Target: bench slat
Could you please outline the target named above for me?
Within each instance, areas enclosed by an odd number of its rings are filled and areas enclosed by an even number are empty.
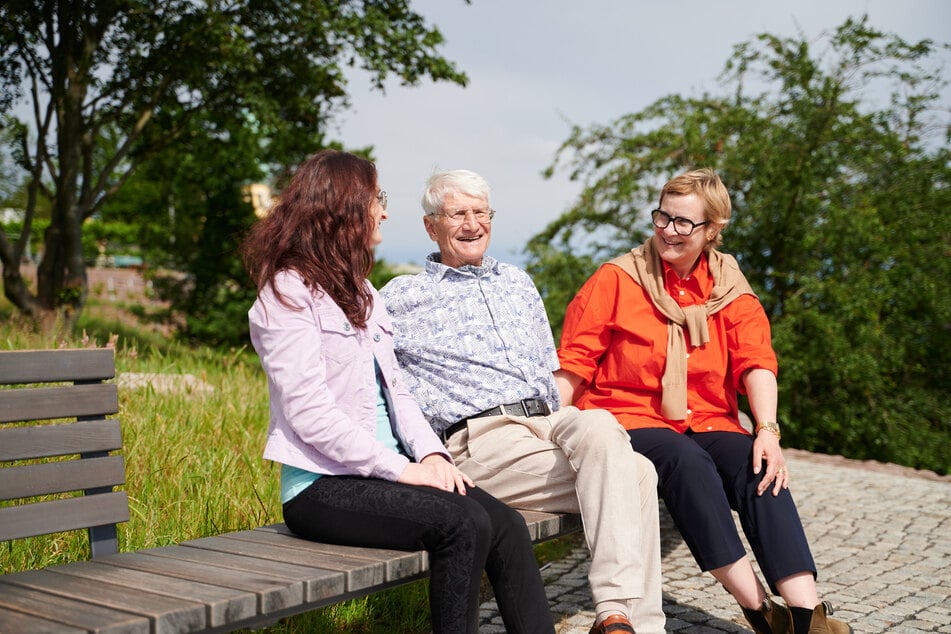
[[[28,427],[12,427],[0,429],[0,461],[22,460],[57,456],[118,450],[122,447],[120,420],[111,418],[64,424],[51,424]]]
[[[574,514],[555,514],[537,511],[519,509],[519,513],[523,516],[529,529],[530,536],[534,542],[544,541],[576,532],[581,531],[582,527],[580,515]]]
[[[25,465],[5,468],[0,483],[0,500],[6,500],[120,485],[125,483],[124,459],[120,455],[103,457]]]
[[[152,555],[146,550],[133,553],[125,553],[125,557],[108,559],[110,564],[193,581],[253,592],[257,598],[257,613],[265,615],[282,609],[301,605],[303,601],[303,583],[289,577],[257,572],[247,572]]]
[[[31,634],[87,634],[87,630],[73,627],[10,610],[5,610],[0,607],[0,632],[27,632]]]
[[[8,583],[102,607],[128,611],[147,618],[151,621],[154,634],[168,634],[195,631],[206,627],[204,606],[193,600],[175,599],[145,590],[126,587],[100,581],[94,584],[75,576],[61,574],[47,570],[33,570],[20,573],[9,579],[3,578]]]
[[[425,551],[404,551],[389,549],[335,545],[308,541],[294,535],[283,524],[275,526],[283,527],[283,532],[276,528],[272,530],[255,530],[232,532],[220,536],[232,540],[241,540],[257,544],[265,544],[285,548],[291,548],[304,551],[308,556],[324,553],[339,556],[351,557],[371,562],[383,562],[385,575],[383,581],[390,581],[415,575],[428,570],[428,558],[424,558]],[[234,545],[226,544],[224,548],[234,548]]]
[[[312,602],[341,595],[345,590],[345,579],[343,573],[322,568],[283,562],[278,562],[236,554],[175,545],[143,551],[156,556],[167,557],[250,572],[256,571],[291,577],[304,583],[305,601]]]
[[[71,385],[51,387],[12,389],[0,390],[0,422],[13,422],[69,418],[81,416],[102,416],[118,413],[117,386],[111,382],[101,384]]]
[[[384,548],[375,548],[356,546],[339,546],[335,544],[326,544],[319,542],[312,542],[297,536],[282,522],[275,524],[270,524],[248,531],[236,531],[232,533],[225,533],[221,536],[230,539],[242,539],[246,541],[266,543],[291,548],[302,548],[310,552],[322,552],[326,551],[356,557],[361,557],[371,561],[376,559],[401,560],[400,566],[413,568],[402,574],[429,571],[429,563],[425,551],[418,551],[411,553],[404,550],[395,550]],[[399,570],[391,570],[390,576],[399,575]]]
[[[125,612],[106,608],[26,588],[6,582],[6,576],[0,578],[0,607],[11,607],[31,615],[100,634],[150,634],[150,626],[147,618]]]
[[[63,531],[128,521],[129,517],[128,500],[126,491],[121,491],[88,496],[82,496],[18,506],[0,507],[0,541],[47,534]]]
[[[299,548],[287,548],[279,546],[238,540],[230,540],[225,537],[218,536],[204,538],[182,543],[186,546],[198,547],[221,552],[229,552],[276,561],[306,565],[310,562],[318,562],[321,567],[341,572],[345,575],[347,591],[363,590],[386,582],[386,561],[381,559],[372,560],[347,554],[346,547],[334,547],[340,550],[328,552],[322,549],[313,549],[308,556],[307,548],[313,542],[297,539],[301,543]]]
[[[84,381],[113,379],[115,375],[114,360],[114,350],[109,348],[97,349],[73,349],[17,351],[3,351],[3,361],[0,365],[0,384],[37,383],[67,381]]]
[[[119,554],[91,561],[83,561],[50,567],[49,569],[65,575],[71,575],[92,584],[107,583],[142,589],[169,597],[193,600],[205,605],[207,623],[212,627],[218,627],[241,620],[254,618],[257,613],[257,597],[251,592],[178,578],[114,565],[115,561],[127,556],[127,554]]]

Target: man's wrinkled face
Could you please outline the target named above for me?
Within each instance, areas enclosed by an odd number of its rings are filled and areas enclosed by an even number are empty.
[[[476,218],[477,212],[488,212],[489,205],[487,200],[459,193],[451,192],[444,197],[442,208],[436,216],[424,216],[424,224],[431,239],[436,242],[439,248],[442,263],[453,268],[468,265],[480,266],[484,255],[489,245],[491,234],[491,218],[486,222],[481,222]]]

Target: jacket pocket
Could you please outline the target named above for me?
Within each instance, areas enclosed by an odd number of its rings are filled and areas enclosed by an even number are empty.
[[[340,310],[321,309],[317,311],[321,333],[322,353],[327,362],[338,365],[352,363],[356,358],[360,350],[358,331],[346,318]]]

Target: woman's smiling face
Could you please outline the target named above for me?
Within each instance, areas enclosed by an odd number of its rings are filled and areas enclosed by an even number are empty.
[[[717,229],[713,223],[695,227],[690,235],[684,236],[675,232],[675,222],[669,222],[665,228],[654,227],[654,245],[661,258],[668,263],[681,278],[687,277],[693,269],[705,247],[716,235]],[[679,195],[668,195],[663,198],[660,210],[672,218],[686,218],[696,225],[707,221],[703,199],[699,194]]]
[[[375,247],[382,243],[383,238],[381,230],[381,223],[388,218],[387,208],[385,204],[387,197],[385,192],[379,191],[371,204],[369,212],[372,222],[372,232],[370,238],[370,246]]]

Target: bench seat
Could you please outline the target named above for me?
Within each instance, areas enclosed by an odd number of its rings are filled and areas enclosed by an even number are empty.
[[[427,553],[339,546],[310,542],[293,536],[282,523],[254,529],[201,538],[175,545],[130,552],[0,576],[0,632],[73,632],[166,634],[192,632],[222,632],[266,626],[284,618],[424,578],[428,573]],[[538,543],[581,530],[579,516],[522,511],[534,542]]]
[[[125,484],[121,434],[113,350],[109,349],[64,349],[60,350],[0,351],[0,503],[0,542],[68,530],[87,529],[92,559],[0,575],[0,634],[27,633],[167,634],[195,632],[222,632],[266,626],[287,617],[420,579],[429,574],[427,553],[327,545],[295,538],[282,523],[202,538],[167,546],[119,553],[116,523],[129,521],[128,493],[114,489]],[[525,511],[524,515],[533,541],[537,543],[581,530],[580,517]]]

